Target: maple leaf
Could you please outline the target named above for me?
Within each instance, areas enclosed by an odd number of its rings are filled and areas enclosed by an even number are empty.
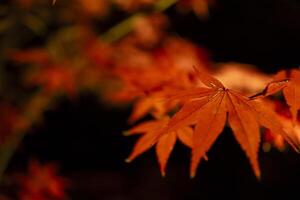
[[[153,66],[149,67],[139,68],[139,69],[128,67],[120,67],[115,70],[115,75],[122,80],[122,87],[118,90],[112,93],[110,97],[113,101],[117,102],[128,100],[132,100],[136,98],[136,101],[134,101],[133,111],[129,119],[130,124],[131,123],[136,121],[148,114],[152,114],[156,117],[160,117],[168,111],[176,106],[168,104],[164,101],[163,102],[164,97],[169,96],[176,91],[181,90],[184,88],[191,87],[195,81],[191,75],[188,70],[176,68],[175,70],[169,66],[165,65],[162,65],[158,67]],[[167,59],[165,58],[160,58],[160,60]],[[166,73],[169,76],[165,76]]]
[[[284,128],[285,132],[289,133],[292,135],[294,135],[294,139],[300,141],[300,126],[299,119],[296,123],[292,121],[292,116],[287,106],[283,103],[279,101],[267,101],[268,105],[269,106],[276,111]],[[286,150],[286,143],[281,135],[279,135],[275,134],[268,130],[266,130],[264,134],[264,141],[263,148],[266,152],[270,150],[273,145],[276,148],[280,151],[282,151]]]
[[[57,175],[57,167],[51,164],[43,165],[36,161],[31,161],[29,165],[28,174],[20,177],[19,182],[21,187],[20,198],[22,200],[34,199],[38,200],[55,199],[66,199],[65,194],[65,189],[68,184],[67,180]]]
[[[37,70],[32,73],[32,74],[28,79],[29,84],[35,84],[40,85],[44,87],[45,91],[51,94],[57,92],[64,91],[71,96],[75,95],[76,90],[75,79],[75,72],[68,68],[62,67],[60,65],[54,66],[56,65],[50,65]]]
[[[159,116],[163,115],[166,111],[166,107],[164,104],[165,102],[161,100],[159,96],[153,96],[153,95],[148,97],[146,96],[141,98],[137,100],[134,105],[133,110],[129,118],[129,123],[132,123],[145,116],[148,112],[152,110],[154,111],[154,115],[159,117]]]
[[[137,16],[133,21],[133,29],[132,36],[136,43],[147,47],[152,47],[158,43],[163,38],[164,34],[163,30],[164,30],[167,25],[167,18],[163,15],[156,13],[156,14],[144,16]]]
[[[178,102],[167,102],[165,101],[165,97],[170,96],[179,90],[175,87],[174,87],[168,86],[170,87],[165,87],[157,91],[153,92],[151,92],[142,96],[135,102],[134,101],[133,110],[129,118],[129,123],[132,123],[140,119],[148,114],[150,114],[156,118],[161,118],[165,116],[166,114],[177,106]]]
[[[283,90],[283,94],[287,103],[288,104],[290,108],[290,112],[292,116],[293,123],[296,124],[298,113],[299,108],[300,110],[300,86],[299,88],[300,82],[300,70],[294,69],[290,70],[284,70],[280,71],[273,77],[273,81],[269,82],[267,86],[262,92],[255,95],[249,98],[254,98],[265,97],[269,95],[273,94],[281,90]]]
[[[126,162],[131,162],[135,158],[149,149],[156,143],[156,154],[160,165],[160,169],[162,176],[165,176],[165,170],[167,162],[177,140],[177,139],[187,146],[191,148],[192,146],[192,133],[193,131],[191,127],[186,126],[179,129],[175,131],[162,133],[169,121],[169,117],[166,117],[159,120],[153,120],[142,123],[134,127],[125,133],[127,134],[125,135],[144,134],[137,142],[134,147],[132,152],[126,160]]]
[[[274,78],[275,82],[276,80],[285,79],[289,79],[288,83],[287,83],[285,88],[283,88],[283,93],[286,101],[290,108],[290,111],[292,115],[294,125],[295,124],[296,124],[298,113],[298,112],[300,108],[300,70],[298,69],[293,69],[291,70],[283,70],[277,73]]]
[[[29,63],[37,66],[39,68],[33,69],[27,78],[28,83],[30,84],[43,86],[46,92],[51,93],[63,91],[67,93],[72,97],[75,93],[76,89],[75,80],[76,70],[72,70],[68,61],[65,61],[58,64],[54,63],[49,53],[42,49],[30,49],[25,51],[15,51],[10,53],[10,58],[14,61],[21,64],[25,63]]]
[[[285,132],[283,127],[276,113],[263,104],[259,99],[252,99],[230,89],[225,88],[222,83],[199,68],[195,68],[198,77],[207,88],[200,88],[184,91],[188,96],[183,95],[175,97],[172,99],[182,100],[185,102],[182,108],[172,117],[167,125],[165,132],[172,132],[184,127],[191,125],[195,125],[195,130],[193,136],[193,144],[190,171],[191,178],[195,176],[197,168],[200,162],[204,157],[222,131],[225,125],[228,112],[228,121],[231,128],[236,139],[246,154],[249,159],[255,175],[260,178],[260,170],[258,162],[258,154],[260,139],[259,126],[262,126],[270,130],[274,133],[282,135],[296,150],[300,143],[295,136]]]

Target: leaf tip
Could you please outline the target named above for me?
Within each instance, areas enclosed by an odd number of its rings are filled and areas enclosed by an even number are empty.
[[[124,136],[130,136],[131,134],[131,132],[129,131],[123,131],[122,134]]]
[[[138,121],[141,117],[139,116],[135,113],[134,114],[134,110],[133,112],[129,117],[127,120],[127,123],[131,125]]]
[[[195,178],[196,174],[195,172],[191,172],[190,175],[190,176],[191,179]]]
[[[258,181],[261,181],[261,174],[262,173],[258,172],[256,173],[255,174],[255,175]]]
[[[296,153],[300,154],[300,147],[299,146],[295,146],[294,149]]]
[[[195,166],[192,165],[190,169],[190,177],[191,179],[195,178],[196,174],[197,167],[196,169]]]

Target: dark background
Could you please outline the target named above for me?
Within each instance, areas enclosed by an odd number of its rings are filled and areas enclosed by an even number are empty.
[[[68,191],[73,200],[119,200],[190,199],[282,199],[298,199],[300,174],[300,156],[292,151],[281,153],[275,150],[268,153],[260,152],[260,162],[262,174],[261,182],[256,179],[250,167],[248,160],[233,137],[230,129],[226,128],[209,153],[209,161],[201,163],[196,178],[190,179],[188,175],[189,161],[189,151],[178,143],[170,158],[165,179],[161,177],[153,149],[127,165],[124,160],[129,154],[137,137],[122,137],[122,131],[130,128],[126,123],[131,108],[113,108],[100,103],[97,97],[89,93],[85,93],[73,100],[62,98],[56,107],[47,111],[44,115],[44,121],[41,125],[32,128],[27,135],[23,143],[15,155],[7,171],[12,171],[25,168],[27,162],[31,157],[46,162],[56,161],[60,166],[60,174],[72,180],[72,185]],[[254,64],[261,70],[271,73],[283,68],[298,67],[300,60],[299,55],[300,45],[300,1],[292,0],[218,0],[216,5],[211,11],[210,17],[206,21],[198,19],[194,14],[178,15],[172,7],[167,12],[171,19],[171,28],[173,32],[182,37],[187,38],[207,48],[210,52],[214,61],[222,62],[231,61]]]

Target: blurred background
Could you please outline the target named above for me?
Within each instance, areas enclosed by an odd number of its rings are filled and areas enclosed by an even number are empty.
[[[190,155],[190,151],[178,142],[168,162],[166,177],[161,177],[154,150],[150,150],[128,165],[124,161],[132,149],[137,137],[123,137],[122,132],[131,128],[128,118],[133,122],[151,118],[148,113],[138,114],[133,112],[135,99],[145,95],[145,91],[152,90],[162,78],[155,73],[148,80],[148,68],[155,66],[169,70],[166,66],[189,73],[193,65],[205,67],[219,75],[221,70],[229,69],[229,74],[238,74],[238,85],[248,81],[250,93],[262,87],[253,83],[269,80],[270,76],[281,69],[295,68],[299,66],[300,38],[300,2],[295,0],[110,0],[57,0],[53,6],[51,0],[1,0],[0,5],[0,170],[1,177],[0,199],[42,200],[46,199],[103,200],[160,199],[290,199],[298,196],[298,185],[300,177],[300,156],[290,149],[265,137],[259,155],[262,176],[260,181],[257,180],[246,157],[227,126],[208,154],[210,161],[202,163],[195,178],[191,180],[188,175]],[[35,196],[31,191],[42,187],[46,188],[42,195]],[[225,72],[219,76],[233,85],[234,76],[224,76]],[[242,74],[250,74],[254,79],[241,79]]]

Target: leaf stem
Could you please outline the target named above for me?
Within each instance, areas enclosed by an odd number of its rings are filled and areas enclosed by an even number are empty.
[[[9,139],[6,143],[1,146],[0,152],[0,184],[3,180],[2,177],[15,151],[23,139],[25,135],[25,132],[21,132],[23,133],[18,133],[14,135],[14,137]]]
[[[47,108],[53,104],[50,103],[54,100],[52,98],[42,94],[43,93],[38,93],[25,105],[26,109],[24,110],[23,117],[25,117],[27,122],[30,122],[25,124],[24,127],[19,130],[18,130],[9,138],[7,140],[4,144],[0,146],[0,184],[3,180],[3,175],[7,167],[15,152],[25,136],[28,130],[32,125],[33,124],[37,123],[38,121],[42,116],[42,115]]]
[[[115,42],[116,41],[120,39],[132,31],[133,27],[132,25],[135,19],[139,17],[143,16],[146,14],[143,12],[138,12],[136,13],[117,24],[101,35],[100,40],[103,40],[109,43]],[[155,12],[163,12],[177,2],[179,0],[159,0],[158,2],[154,4],[152,10]]]

